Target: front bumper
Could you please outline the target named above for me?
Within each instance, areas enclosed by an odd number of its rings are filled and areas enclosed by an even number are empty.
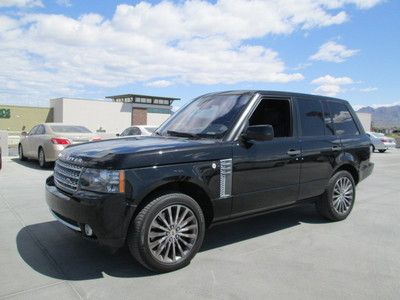
[[[102,245],[115,249],[122,247],[124,245],[129,225],[135,209],[126,199],[124,194],[107,194],[84,191],[77,191],[74,195],[69,195],[57,189],[55,185],[53,175],[46,180],[46,201],[52,213],[58,221],[69,228],[88,238],[95,240]],[[86,236],[84,229],[85,224],[89,225],[93,230],[93,236]]]

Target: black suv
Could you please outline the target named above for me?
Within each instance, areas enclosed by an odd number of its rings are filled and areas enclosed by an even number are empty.
[[[355,185],[372,173],[373,165],[370,161],[370,142],[350,105],[344,100],[303,94],[265,91],[231,91],[204,95],[195,99],[165,122],[152,136],[123,138],[71,146],[64,150],[55,165],[54,175],[48,178],[46,184],[46,198],[51,211],[59,221],[83,236],[115,249],[127,243],[133,256],[147,268],[160,272],[172,271],[187,265],[201,247],[206,228],[217,223],[311,202],[315,202],[318,212],[327,219],[335,221],[346,219],[352,209],[355,199]]]

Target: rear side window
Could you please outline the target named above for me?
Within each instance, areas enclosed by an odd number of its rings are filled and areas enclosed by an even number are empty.
[[[42,125],[40,125],[35,133],[37,135],[45,134],[45,127]]]
[[[302,136],[323,136],[325,133],[325,122],[321,102],[317,100],[298,99],[298,103],[300,115]]]
[[[355,122],[350,112],[345,104],[337,102],[329,102],[329,105],[335,129],[337,135],[359,135],[359,131]]]

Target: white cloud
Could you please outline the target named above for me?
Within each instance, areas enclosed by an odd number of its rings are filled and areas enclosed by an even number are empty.
[[[340,93],[345,91],[342,86],[345,85],[349,85],[354,83],[353,79],[352,79],[348,77],[334,77],[330,75],[325,75],[327,76],[320,77],[315,79],[311,81],[311,84],[318,85],[319,85],[314,91],[315,93],[324,95],[329,96],[335,96]]]
[[[56,3],[61,6],[70,7],[72,6],[71,0],[57,0]]]
[[[271,35],[288,34],[296,30],[306,30],[345,22],[348,18],[345,10],[348,4],[354,4],[361,9],[373,5],[358,1],[335,1],[335,6],[328,0],[309,0],[297,1],[277,0],[273,1],[221,0],[211,3],[198,0],[173,2],[165,1],[155,4],[141,2],[135,5],[118,5],[112,17],[108,19],[96,14],[87,14],[75,19],[61,15],[27,13],[13,17],[0,16],[0,86],[5,87],[0,90],[0,100],[10,96],[22,99],[30,98],[41,99],[66,95],[73,96],[89,90],[115,87],[134,83],[165,84],[166,78],[172,78],[181,83],[210,84],[234,84],[240,82],[287,82],[304,79],[302,74],[288,69],[276,51],[256,42],[249,43],[249,40]]]
[[[154,81],[146,83],[146,86],[158,88],[162,88],[170,86],[173,84],[171,81],[165,80],[158,80]]]
[[[36,6],[43,7],[43,4],[41,0],[0,0],[0,7],[14,7],[12,6],[19,7],[34,7]]]
[[[370,92],[376,91],[379,89],[376,87],[367,87],[365,88],[361,88],[360,91],[363,92],[367,93]]]
[[[345,46],[332,41],[322,44],[318,51],[310,57],[311,60],[322,61],[332,62],[339,63],[344,61],[348,58],[356,54],[360,50],[356,49],[349,49]]]

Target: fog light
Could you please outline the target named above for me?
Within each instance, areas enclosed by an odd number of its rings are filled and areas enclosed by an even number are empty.
[[[85,233],[87,236],[91,236],[93,235],[93,231],[91,227],[87,224],[85,224],[84,229]]]

